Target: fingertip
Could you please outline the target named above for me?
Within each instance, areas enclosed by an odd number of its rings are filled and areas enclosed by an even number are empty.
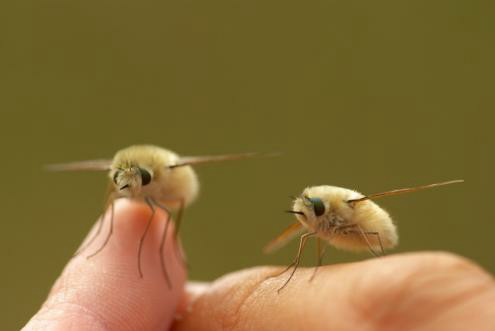
[[[142,203],[125,199],[115,201],[112,233],[107,243],[96,255],[90,256],[105,243],[111,228],[111,210],[106,212],[102,229],[94,241],[79,254],[70,261],[54,286],[47,301],[44,306],[28,325],[34,325],[41,320],[50,320],[49,316],[57,309],[80,307],[69,314],[71,320],[86,320],[90,318],[106,328],[120,330],[166,328],[172,323],[177,307],[182,296],[187,273],[178,257],[172,221],[167,224],[168,214],[157,207],[143,243],[141,257],[142,279],[138,271],[138,251],[139,243],[152,215],[150,207]],[[172,287],[168,287],[161,265],[160,246],[166,227],[167,232],[163,249],[165,266]],[[97,232],[97,224],[87,237],[89,238]],[[62,323],[58,317],[53,323]]]

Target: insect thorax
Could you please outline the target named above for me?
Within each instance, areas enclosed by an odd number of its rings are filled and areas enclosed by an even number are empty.
[[[333,233],[335,229],[343,226],[348,225],[349,222],[346,219],[339,215],[335,212],[330,212],[325,215],[321,217],[316,221],[316,225],[318,232],[323,232],[321,233],[329,234]]]

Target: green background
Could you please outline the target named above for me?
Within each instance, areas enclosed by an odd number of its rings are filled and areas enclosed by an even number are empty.
[[[191,266],[190,278],[211,280],[229,271],[261,264],[287,264],[296,253],[296,241],[271,256],[262,255],[261,247],[294,219],[282,211],[289,207],[289,195],[297,194],[308,185],[333,184],[369,193],[464,177],[466,183],[380,200],[399,225],[401,243],[395,251],[447,250],[472,258],[490,271],[495,271],[493,200],[493,109],[489,107],[493,85],[493,16],[476,1],[269,1],[249,0],[209,1],[195,0],[173,1],[77,1],[19,0],[0,3],[1,211],[1,305],[3,329],[19,329],[38,308],[59,273],[99,214],[107,176],[96,173],[45,173],[41,167],[47,163],[109,157],[119,149],[135,143],[154,143],[188,155],[257,151],[283,151],[280,158],[243,161],[197,167],[203,190],[199,200],[187,210],[182,235]],[[355,261],[370,257],[329,249],[325,263]],[[304,265],[315,264],[314,249],[307,248]]]

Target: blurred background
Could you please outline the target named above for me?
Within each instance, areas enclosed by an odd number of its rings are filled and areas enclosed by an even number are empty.
[[[188,155],[282,151],[284,156],[196,167],[202,183],[201,198],[186,211],[182,232],[192,279],[212,280],[227,272],[256,265],[289,263],[296,253],[297,240],[270,256],[262,255],[262,247],[295,219],[282,211],[290,207],[290,195],[299,194],[306,186],[328,184],[356,189],[366,194],[464,177],[465,183],[379,200],[397,221],[401,243],[393,253],[444,249],[473,259],[491,272],[495,272],[493,198],[493,110],[487,106],[493,99],[493,20],[479,1],[341,1],[323,0],[271,2],[254,0],[206,1],[193,0],[177,1],[85,1],[27,0],[0,3],[0,122],[2,239],[0,243],[3,329],[19,329],[40,306],[50,287],[99,214],[107,181],[104,173],[47,173],[41,167],[48,163],[111,157],[117,150],[135,143],[154,143]],[[369,258],[368,254],[355,254],[329,249],[324,263],[350,262]],[[307,247],[303,265],[313,266],[316,260],[313,247]]]

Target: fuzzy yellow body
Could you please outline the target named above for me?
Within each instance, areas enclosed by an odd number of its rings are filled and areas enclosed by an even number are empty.
[[[138,270],[140,277],[144,277],[141,268],[141,254],[145,238],[155,214],[155,207],[164,210],[179,209],[175,222],[175,237],[178,234],[183,208],[190,204],[198,195],[199,183],[196,175],[191,165],[225,161],[246,159],[254,157],[258,153],[248,153],[208,156],[197,156],[181,157],[174,152],[157,146],[149,145],[133,145],[117,152],[112,160],[105,159],[91,160],[49,165],[47,169],[58,171],[109,171],[110,183],[106,207],[110,207],[111,212],[110,223],[110,230],[102,245],[92,254],[88,258],[96,255],[107,245],[113,230],[114,199],[127,198],[145,201],[150,207],[152,212],[138,245]],[[167,221],[164,227],[159,252],[163,274],[170,289],[171,283],[166,269],[163,249],[170,222]],[[92,243],[101,231],[105,218],[101,217],[95,233],[76,254],[82,251]],[[185,258],[180,252],[180,259]]]
[[[301,234],[298,252],[294,260],[281,274],[293,267],[291,274],[285,282],[278,290],[279,293],[290,281],[299,265],[302,251],[308,238],[317,236],[318,260],[318,267],[321,263],[324,252],[320,246],[320,241],[324,240],[335,247],[341,249],[355,251],[368,251],[376,256],[383,254],[385,249],[395,247],[398,243],[397,229],[388,213],[370,199],[417,191],[430,188],[463,182],[463,180],[453,180],[409,188],[397,189],[365,196],[357,191],[339,187],[325,185],[321,186],[307,187],[300,196],[296,197],[291,210],[286,211],[295,215],[299,223],[292,224],[273,240],[266,245],[264,251],[269,252],[280,247],[296,235]]]
[[[384,248],[392,248],[398,244],[398,236],[396,227],[388,213],[371,200],[366,200],[355,203],[349,203],[348,201],[365,197],[360,193],[349,189],[326,185],[322,186],[307,187],[300,196],[294,201],[293,210],[303,214],[295,214],[299,222],[311,232],[315,232],[315,235],[327,241],[337,248],[356,251],[369,250],[370,247],[377,252],[381,250],[380,239]],[[306,198],[319,198],[324,205],[324,213],[319,216],[315,215],[313,208]]]
[[[191,165],[247,159],[260,155],[256,153],[247,153],[207,156],[195,156],[183,157],[167,149],[152,145],[133,145],[117,152],[112,160],[105,159],[81,161],[48,165],[47,169],[54,171],[108,171],[111,182],[108,200],[109,205],[115,199],[123,197],[135,199],[143,199],[150,203],[160,203],[168,208],[181,208],[188,205],[197,197],[199,189],[199,182]]]
[[[170,208],[179,208],[181,200],[185,207],[197,197],[199,190],[199,182],[195,173],[191,166],[171,167],[179,162],[180,158],[177,154],[169,150],[159,147],[151,145],[133,145],[117,152],[114,157],[110,169],[109,176],[115,185],[114,193],[119,197],[125,197],[137,199],[143,199],[147,197],[162,203]],[[151,176],[152,179],[148,185],[142,185],[142,178],[138,175],[139,168],[146,170]],[[128,185],[124,190],[120,188]]]

